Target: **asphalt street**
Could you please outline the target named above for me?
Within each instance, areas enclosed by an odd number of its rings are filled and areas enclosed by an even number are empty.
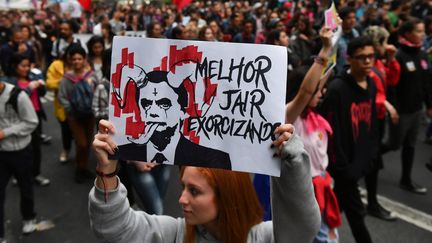
[[[21,233],[21,217],[19,211],[19,189],[9,183],[8,187],[5,207],[6,223],[6,238],[8,243],[15,243],[19,242],[32,243],[76,243],[99,242],[90,229],[87,209],[88,193],[92,186],[92,182],[77,184],[73,181],[74,167],[72,160],[66,164],[59,164],[58,157],[61,148],[60,127],[53,115],[52,102],[47,102],[45,106],[49,119],[43,126],[44,132],[53,137],[51,145],[43,145],[42,174],[51,179],[51,184],[46,187],[35,186],[35,201],[38,220],[51,220],[54,224],[53,228],[38,232],[24,237]],[[427,195],[417,195],[401,190],[398,186],[401,170],[401,165],[399,151],[385,155],[385,168],[381,171],[379,179],[379,194],[391,203],[400,206],[401,215],[407,215],[411,208],[415,211],[410,222],[400,219],[395,222],[385,222],[372,217],[366,217],[366,223],[372,235],[373,241],[377,243],[428,243],[432,242],[432,220],[428,222],[432,217],[432,173],[425,168],[424,164],[432,155],[432,146],[424,144],[421,140],[424,138],[422,133],[418,142],[413,177],[416,182],[427,187],[429,191]],[[165,213],[177,217],[181,215],[178,199],[180,192],[178,169],[173,167],[168,191],[165,200]],[[345,218],[343,218],[343,225],[339,231],[341,243],[349,243],[354,242]],[[92,155],[90,168],[94,169],[95,162]]]

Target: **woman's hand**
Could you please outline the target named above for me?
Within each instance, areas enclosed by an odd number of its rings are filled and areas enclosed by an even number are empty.
[[[42,85],[40,81],[39,83],[39,80],[33,80],[35,81],[30,81],[28,87],[32,90],[34,90],[38,88]]]
[[[274,154],[274,158],[276,156],[280,156],[281,154],[281,152],[287,140],[288,141],[290,139],[294,132],[294,126],[291,124],[283,124],[281,125],[275,129],[274,134],[278,135],[278,137],[272,142],[273,148],[274,146],[277,150],[278,151]]]
[[[152,169],[158,165],[157,163],[152,163],[141,161],[130,161],[130,163],[134,164],[135,167],[137,171],[142,172],[148,172],[152,170]]]
[[[93,147],[97,158],[97,171],[101,172],[105,174],[109,174],[116,170],[117,165],[117,161],[112,161],[108,160],[108,153],[112,155],[118,150],[117,146],[113,141],[111,137],[115,132],[114,126],[109,121],[105,120],[101,120],[99,123],[99,128],[98,132],[95,136],[93,143]]]
[[[390,61],[395,59],[395,54],[396,56],[397,48],[393,45],[389,44],[385,46],[385,49],[388,56],[388,60]]]
[[[333,33],[331,29],[327,27],[322,27],[319,34],[323,45],[323,49],[332,49],[332,41]]]

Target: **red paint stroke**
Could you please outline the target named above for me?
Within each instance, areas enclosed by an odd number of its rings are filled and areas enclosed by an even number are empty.
[[[126,118],[126,123],[125,134],[128,135],[132,136],[135,139],[139,138],[140,135],[144,133],[145,123],[140,120],[139,120],[135,122],[134,121],[132,116]]]
[[[136,90],[137,89],[135,81],[131,80],[128,80],[121,99],[116,95],[114,90],[111,94],[112,100],[111,104],[114,106],[114,116],[119,117],[123,114],[129,114],[133,112],[134,116],[128,117],[126,120],[125,134],[137,139],[144,131],[145,125],[141,118],[141,112],[139,107],[137,103]],[[116,71],[112,75],[112,82],[115,89],[120,89],[120,85],[122,74],[122,68],[127,66],[133,70],[135,68],[134,63],[134,52],[129,53],[127,48],[123,48],[121,52],[121,62],[116,64]]]
[[[169,55],[162,58],[160,66],[153,68],[154,71],[168,71],[175,74],[177,66],[181,66],[192,61],[197,62],[201,62],[202,60],[203,53],[198,51],[198,46],[190,45],[185,47],[181,49],[177,49],[177,45],[171,45],[169,51]],[[194,83],[189,80],[185,80],[183,84],[187,92],[188,98],[188,105],[185,109],[186,113],[190,116],[187,120],[186,118],[183,125],[183,135],[189,137],[189,140],[195,143],[199,144],[199,136],[196,136],[195,131],[190,131],[188,130],[189,118],[196,117],[200,117],[202,114],[202,110],[198,109],[198,105],[195,101],[195,94],[194,94],[196,83]],[[209,78],[208,81],[204,81],[209,90],[204,94],[208,95],[204,99],[204,100],[208,99],[209,103],[211,96],[217,88],[217,84],[211,84]]]
[[[188,96],[188,105],[185,110],[187,114],[191,117],[200,117],[203,111],[198,109],[198,105],[199,104],[195,103],[195,97],[194,92],[196,84],[196,83],[189,81],[191,80],[186,80],[183,84],[187,92]]]
[[[199,144],[200,138],[199,136],[196,136],[196,132],[192,130],[192,131],[188,129],[190,121],[191,118],[188,118],[184,120],[183,129],[183,134],[184,136],[189,138],[190,141],[196,144]]]

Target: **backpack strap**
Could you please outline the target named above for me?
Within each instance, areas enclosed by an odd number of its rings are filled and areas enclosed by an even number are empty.
[[[386,83],[383,76],[378,69],[374,66],[373,65],[372,70],[377,76],[378,76],[382,83],[385,90],[387,88],[386,85]]]
[[[61,57],[59,50],[60,42],[61,38],[58,38],[56,42],[56,56],[57,54],[56,58],[60,59]]]
[[[10,104],[16,113],[18,113],[18,97],[19,93],[23,90],[19,89],[21,88],[15,87],[10,91],[10,96],[5,105]]]

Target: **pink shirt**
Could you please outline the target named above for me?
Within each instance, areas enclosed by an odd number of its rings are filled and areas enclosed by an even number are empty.
[[[317,129],[311,133],[306,130],[306,120],[300,117],[298,117],[293,124],[295,128],[295,132],[299,135],[304,145],[305,149],[309,155],[311,164],[311,171],[312,177],[318,176],[325,172],[328,165],[328,157],[327,153],[328,141],[328,135],[325,129]]]
[[[41,110],[41,105],[39,101],[39,96],[36,88],[35,90],[33,90],[29,96],[31,101],[34,108],[37,112]],[[18,86],[23,89],[27,88],[29,85],[30,81],[18,81]]]

